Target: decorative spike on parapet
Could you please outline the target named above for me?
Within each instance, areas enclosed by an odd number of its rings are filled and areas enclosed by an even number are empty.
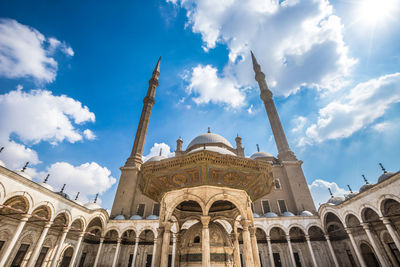
[[[265,79],[265,74],[261,70],[261,68],[256,59],[252,51],[251,50],[251,55],[252,59],[253,67],[255,74],[255,78],[258,83],[260,90],[260,96],[264,103],[266,109],[270,124],[278,151],[278,159],[285,161],[297,161],[297,159],[293,152],[290,149],[277,111],[273,99],[273,94],[269,89]]]
[[[364,174],[362,174],[363,179],[366,184],[370,184],[369,183]]]
[[[49,174],[48,173],[43,182],[43,183],[47,183],[49,176],[51,175]]]
[[[4,149],[4,147],[1,147],[0,150],[0,154]]]
[[[141,115],[139,123],[135,137],[135,139],[131,154],[127,160],[125,164],[126,167],[130,166],[131,167],[139,166],[142,164],[142,160],[143,150],[147,133],[149,123],[151,114],[152,108],[155,103],[155,95],[156,89],[158,85],[158,80],[160,73],[160,63],[161,57],[160,57],[155,67],[150,80],[149,81],[149,85],[147,93],[143,101],[143,106]]]
[[[349,189],[350,193],[354,193],[353,192],[351,188],[350,185],[347,185],[348,189]]]
[[[332,199],[334,197],[330,188],[328,188],[329,193]]]
[[[100,194],[97,193],[94,200],[94,203],[96,203],[98,199],[98,195]]]
[[[78,200],[78,198],[80,194],[80,192],[77,192],[77,194],[75,198],[75,200]]]
[[[380,166],[382,171],[384,172],[382,173],[387,173],[387,172],[383,165],[381,164],[383,163],[379,163],[379,167]]]
[[[27,168],[29,164],[29,161],[27,162],[26,163],[21,170],[21,172],[24,172]]]
[[[66,184],[63,184],[62,189],[61,187],[60,193],[64,193],[63,192],[65,188]]]

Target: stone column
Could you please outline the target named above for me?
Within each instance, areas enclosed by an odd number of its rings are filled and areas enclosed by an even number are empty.
[[[68,227],[64,227],[62,234],[59,240],[59,241],[55,254],[54,254],[52,262],[51,267],[56,267],[58,263],[58,262],[62,249],[65,239],[69,230],[69,228]]]
[[[0,266],[5,266],[6,263],[11,253],[14,249],[14,247],[19,238],[22,231],[26,223],[29,219],[32,216],[30,215],[27,214],[23,215],[17,228],[14,232],[13,238],[10,241],[8,246],[3,254],[2,258],[0,261]]]
[[[350,229],[349,228],[345,228],[345,230],[347,233],[349,237],[354,250],[356,254],[356,256],[361,266],[362,267],[366,267],[366,266],[365,262],[357,245],[352,234]]]
[[[139,241],[139,237],[136,237],[135,240],[134,253],[131,265],[131,267],[135,267],[136,263],[138,248]]]
[[[168,266],[168,262],[169,250],[170,242],[171,228],[173,224],[170,222],[166,222],[164,228],[163,240],[162,244],[161,255],[161,260],[160,267],[166,267]]]
[[[313,265],[314,267],[318,267],[314,253],[312,247],[309,235],[305,235],[305,236],[307,243],[307,244],[309,248],[312,259]]]
[[[202,228],[202,238],[201,242],[202,246],[202,267],[209,267],[211,266],[210,253],[210,245],[209,228],[210,216],[201,216]]]
[[[69,266],[74,267],[75,263],[77,260],[79,253],[82,241],[85,234],[85,232],[81,232],[79,235],[79,237],[77,241],[77,244],[75,248],[72,256],[71,261]]]
[[[381,219],[383,223],[388,231],[391,237],[396,245],[398,249],[399,251],[400,249],[400,240],[396,232],[391,224],[390,219],[386,217],[382,217]]]
[[[330,239],[329,235],[325,235],[325,238],[327,242],[329,249],[335,265],[335,267],[339,267],[339,264],[335,254],[334,250],[330,241]]]
[[[256,267],[261,267],[260,259],[259,255],[259,251],[256,236],[256,227],[250,227],[249,229],[251,242],[253,255],[254,265]]]
[[[290,235],[286,235],[286,239],[288,244],[290,256],[292,262],[292,266],[295,267],[296,267],[296,264],[293,251],[290,238]]]
[[[273,254],[271,242],[271,240],[270,236],[267,236],[268,251],[270,262],[271,267],[275,267],[274,259]]]
[[[386,263],[382,256],[382,254],[377,245],[373,237],[369,228],[369,227],[368,223],[361,223],[361,225],[365,231],[372,246],[379,261],[381,266],[386,266]]]
[[[173,234],[172,239],[173,244],[172,247],[172,252],[171,267],[175,267],[176,250],[176,236],[177,235]]]
[[[161,258],[161,253],[163,240],[164,228],[165,227],[161,226],[157,229],[157,237],[155,241],[155,248],[153,248],[153,252],[155,249],[155,254],[154,252],[153,257],[154,261],[152,261],[152,267],[156,267],[160,266]]]
[[[249,231],[249,220],[244,220],[244,218],[241,222],[241,224],[243,228],[242,234],[244,251],[245,264],[247,267],[250,266],[254,266],[254,261],[252,252],[252,248],[251,243]]]
[[[241,266],[240,255],[240,250],[238,238],[239,237],[239,233],[236,232],[232,233],[232,234],[234,249],[234,265],[235,267],[239,267]]]
[[[100,237],[100,241],[98,249],[95,260],[93,267],[96,267],[98,263],[100,257],[103,244],[104,240],[103,236],[101,239]]]
[[[121,238],[118,238],[117,241],[117,246],[115,252],[114,258],[113,260],[112,267],[115,267],[117,264],[119,256],[121,242]]]
[[[157,238],[155,238],[153,243],[153,247],[152,258],[151,267],[155,267],[155,256],[157,248]]]
[[[51,226],[52,222],[48,222],[44,227],[40,237],[39,238],[35,246],[34,250],[31,255],[27,264],[27,267],[29,267],[34,266],[41,250],[43,243]]]

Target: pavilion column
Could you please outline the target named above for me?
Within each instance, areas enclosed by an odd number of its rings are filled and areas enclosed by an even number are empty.
[[[327,242],[329,249],[335,265],[335,267],[339,267],[339,264],[337,259],[333,248],[331,243],[329,235],[325,235],[325,238]]]
[[[349,228],[345,228],[345,230],[347,233],[350,239],[352,245],[357,257],[359,262],[361,266],[362,267],[366,267],[366,266],[365,262],[357,245],[352,234],[350,229]]]
[[[93,267],[96,267],[99,261],[99,260],[101,253],[102,248],[104,240],[103,236],[101,239],[100,237],[100,241],[98,249],[95,260]]]
[[[174,233],[172,236],[172,244],[173,242],[172,248],[172,252],[171,267],[175,267],[176,250],[176,236]]]
[[[64,242],[68,233],[69,229],[68,227],[64,227],[63,230],[63,231],[59,240],[58,246],[57,246],[55,254],[54,254],[52,262],[51,267],[56,267],[58,263],[59,259],[62,249]]]
[[[209,228],[210,216],[201,216],[202,228],[202,238],[201,242],[202,246],[202,267],[209,267],[211,266],[210,253],[210,245]]]
[[[274,259],[273,254],[271,242],[271,239],[269,235],[268,234],[267,239],[268,251],[270,263],[271,267],[275,267]]]
[[[400,240],[389,219],[390,218],[384,217],[380,218],[388,231],[391,237],[396,245],[397,249],[400,250]]]
[[[79,235],[79,237],[77,241],[77,244],[74,250],[74,252],[71,259],[70,266],[73,267],[74,267],[75,263],[77,260],[79,253],[82,241],[85,234],[85,232],[81,232]]]
[[[157,237],[155,240],[154,244],[153,251],[155,251],[153,254],[152,267],[156,267],[160,266],[161,259],[162,241],[163,241],[164,227],[160,226],[157,230]]]
[[[38,257],[45,239],[50,228],[52,224],[52,222],[48,222],[44,227],[40,237],[39,238],[34,249],[34,250],[31,255],[27,264],[27,267],[29,267],[34,266]]]
[[[292,262],[292,266],[295,267],[296,267],[296,264],[295,260],[292,246],[290,238],[290,235],[286,235],[286,239],[288,244],[290,256]]]
[[[253,255],[254,265],[256,267],[261,267],[260,259],[259,255],[259,251],[257,242],[256,233],[257,228],[255,227],[250,227],[249,229],[251,242]]]
[[[307,244],[309,248],[312,259],[312,260],[314,267],[318,267],[314,253],[312,247],[310,239],[310,237],[311,236],[307,235],[304,237],[306,238]]]
[[[155,238],[153,242],[153,249],[152,256],[151,267],[155,267],[155,256],[157,248],[157,238]]]
[[[114,257],[112,265],[112,267],[114,267],[118,264],[117,263],[119,256],[121,242],[121,238],[118,238],[117,240],[117,244]]]
[[[135,267],[136,263],[137,256],[138,250],[139,241],[139,237],[136,237],[135,240],[134,252],[133,259],[131,265],[131,267]]]
[[[243,227],[242,236],[243,240],[244,254],[245,262],[246,266],[254,266],[254,261],[252,252],[252,248],[249,231],[249,221],[244,219],[241,221],[242,229]]]
[[[239,237],[239,233],[235,232],[233,233],[232,233],[234,249],[234,265],[235,267],[239,267],[241,266],[240,255],[240,250],[238,238]]]
[[[14,249],[14,247],[19,238],[22,231],[26,223],[29,219],[32,216],[27,214],[26,214],[24,215],[23,215],[17,228],[14,232],[13,238],[11,239],[9,244],[7,248],[3,254],[2,258],[0,261],[0,266],[5,266],[6,263],[11,253]]]
[[[375,252],[376,257],[377,256],[381,266],[386,266],[386,263],[382,256],[382,254],[377,245],[371,233],[368,223],[361,223],[362,226],[365,231],[372,246]]]
[[[170,222],[166,222],[164,228],[163,240],[162,244],[161,253],[161,260],[160,267],[167,267],[168,265],[169,248],[170,244],[171,231],[172,223]]]

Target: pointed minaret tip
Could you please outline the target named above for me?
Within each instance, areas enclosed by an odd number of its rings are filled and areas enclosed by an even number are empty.
[[[252,51],[253,50],[250,50],[252,59],[253,67],[257,65],[259,65]]]
[[[160,66],[161,56],[160,56],[157,63],[155,68],[154,71],[160,72]]]

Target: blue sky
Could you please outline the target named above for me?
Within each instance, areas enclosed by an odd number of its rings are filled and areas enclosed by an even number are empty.
[[[276,149],[264,107],[260,99],[251,64],[249,50],[253,50],[266,76],[291,147],[303,164],[305,174],[317,204],[328,199],[327,187],[331,187],[336,195],[346,193],[348,183],[355,192],[363,184],[361,173],[374,183],[381,172],[377,163],[381,161],[389,171],[397,171],[400,158],[400,69],[400,4],[398,0],[372,1],[270,1],[252,0],[246,1],[170,0],[166,1],[123,1],[113,4],[103,1],[72,2],[68,1],[1,1],[0,9],[0,142],[5,148],[0,157],[10,169],[20,169],[27,160],[31,162],[29,171],[36,181],[42,180],[48,171],[51,175],[49,181],[57,190],[66,182],[66,191],[73,196],[79,190],[84,201],[92,200],[99,191],[103,207],[110,210],[122,166],[130,153],[149,79],[158,57],[162,55],[160,80],[145,146],[145,156],[156,154],[164,146],[163,153],[170,155],[175,148],[177,137],[182,136],[185,146],[195,137],[211,127],[211,131],[222,135],[233,144],[237,133],[242,137],[246,155],[254,153],[258,143],[262,150],[276,154]]]

